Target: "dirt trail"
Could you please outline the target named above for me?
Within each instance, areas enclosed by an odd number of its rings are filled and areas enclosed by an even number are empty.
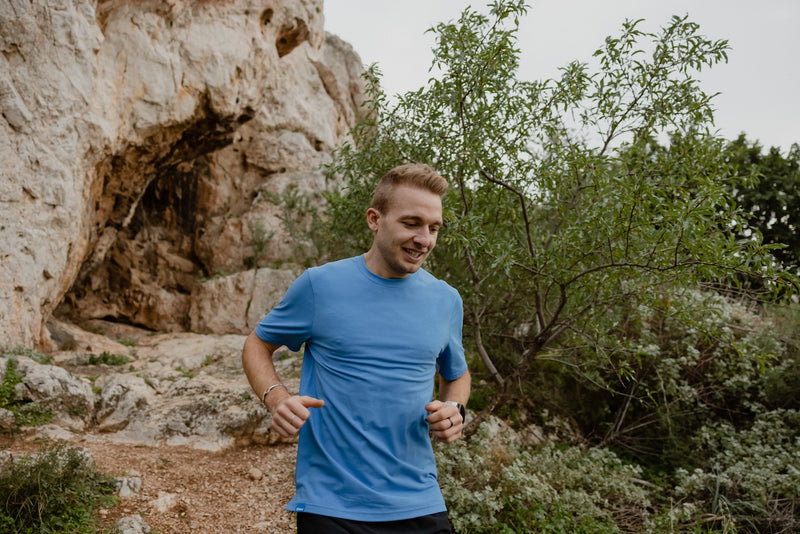
[[[99,512],[103,524],[113,526],[119,518],[139,513],[154,533],[165,534],[204,533],[265,533],[284,534],[294,532],[294,517],[282,508],[292,496],[294,464],[296,448],[295,444],[259,445],[232,448],[221,452],[211,452],[177,446],[149,447],[118,444],[89,436],[71,441],[70,445],[88,448],[100,470],[115,477],[138,475],[141,479],[141,489],[130,497],[122,498],[116,507]],[[6,438],[0,441],[0,447],[17,455],[37,450],[42,446],[34,440],[18,437],[13,440]]]

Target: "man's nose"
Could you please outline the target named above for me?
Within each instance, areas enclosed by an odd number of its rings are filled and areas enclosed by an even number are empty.
[[[433,233],[427,228],[421,228],[415,235],[414,240],[417,245],[423,247],[432,247],[435,242],[435,237]]]

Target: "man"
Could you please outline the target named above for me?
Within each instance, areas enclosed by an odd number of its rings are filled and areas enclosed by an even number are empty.
[[[291,286],[281,303],[264,318],[245,342],[241,361],[250,384],[272,413],[272,428],[284,438],[299,434],[295,481],[297,492],[286,508],[297,513],[298,534],[377,533],[450,533],[445,505],[438,484],[430,436],[449,444],[462,436],[464,406],[469,398],[470,382],[461,340],[462,302],[458,292],[420,267],[434,247],[442,223],[442,200],[448,182],[426,164],[407,164],[391,170],[380,180],[365,218],[374,238],[367,253],[307,270]],[[305,343],[299,395],[291,395],[277,376],[271,357],[282,344],[296,352]],[[433,400],[433,377],[439,372],[439,400]]]

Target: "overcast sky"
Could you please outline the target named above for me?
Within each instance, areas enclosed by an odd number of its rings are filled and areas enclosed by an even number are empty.
[[[731,47],[728,63],[719,64],[699,76],[706,93],[722,93],[714,100],[716,124],[722,136],[731,139],[743,131],[750,140],[758,140],[764,147],[779,146],[785,154],[793,142],[800,142],[800,0],[568,0],[531,0],[531,8],[520,26],[521,68],[518,78],[530,80],[558,77],[558,68],[575,59],[588,61],[607,35],[617,35],[624,19],[646,19],[640,29],[653,32],[668,24],[672,15],[689,15],[691,20],[700,24],[700,32],[710,39],[727,39]],[[470,4],[485,13],[487,1],[437,0],[324,0],[325,29],[351,43],[365,64],[378,63],[383,74],[383,85],[389,95],[419,88],[428,80],[434,39],[426,30],[438,23],[457,19],[464,7]]]

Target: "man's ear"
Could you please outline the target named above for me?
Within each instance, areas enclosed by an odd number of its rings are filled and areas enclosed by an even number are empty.
[[[371,231],[376,232],[378,227],[378,221],[380,218],[380,212],[373,208],[369,208],[366,212],[367,223]]]

